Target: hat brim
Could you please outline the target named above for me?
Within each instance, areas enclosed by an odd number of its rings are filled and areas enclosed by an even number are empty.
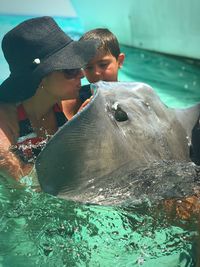
[[[0,101],[4,102],[13,103],[21,102],[22,101],[29,98],[35,94],[36,89],[37,89],[35,84],[32,82],[29,81],[32,80],[32,75],[27,75],[23,77],[15,77],[12,75],[11,75],[1,84],[0,89]]]
[[[84,67],[88,62],[95,54],[99,43],[95,40],[89,40],[85,41],[74,41],[69,44],[58,51],[54,53],[45,59],[40,61],[42,62],[37,66],[33,72],[33,76],[37,76],[43,77],[49,73],[57,70],[68,69],[76,69]]]
[[[40,63],[29,73],[24,73],[20,76],[15,77],[11,75],[1,84],[0,89],[0,101],[9,102],[19,102],[29,98],[34,95],[43,77],[52,72],[57,70],[68,69],[75,69],[84,67],[88,62],[95,54],[99,43],[95,40],[89,40],[85,41],[73,41],[47,57],[44,59],[40,59]]]

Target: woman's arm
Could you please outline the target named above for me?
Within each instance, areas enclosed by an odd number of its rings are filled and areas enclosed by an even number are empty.
[[[0,104],[0,174],[7,177],[8,176],[13,178],[17,180],[24,175],[27,174],[30,169],[30,164],[26,165],[12,152],[10,150],[10,146],[15,144],[17,139],[19,129],[18,128],[18,124],[16,116],[16,109],[14,105],[10,104]]]
[[[11,144],[8,138],[5,134],[2,128],[0,128],[0,171],[1,175],[3,175],[11,177],[17,180],[24,175],[23,174],[22,164],[15,154],[9,151],[9,146],[10,148]]]

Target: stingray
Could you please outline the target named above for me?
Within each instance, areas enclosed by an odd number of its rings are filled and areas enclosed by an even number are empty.
[[[99,82],[92,85],[94,96],[88,105],[68,122],[53,136],[39,155],[35,165],[39,181],[43,191],[66,199],[88,203],[112,205],[137,201],[145,199],[164,199],[192,195],[199,184],[199,173],[198,168],[190,159],[191,132],[199,117],[199,105],[184,109],[175,109],[167,107],[152,88],[148,84],[129,82]]]

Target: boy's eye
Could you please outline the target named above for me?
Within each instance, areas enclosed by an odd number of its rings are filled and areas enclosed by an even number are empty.
[[[92,71],[97,68],[100,69],[104,70],[105,69],[107,68],[110,63],[111,62],[99,62],[93,65],[87,65],[85,68],[86,71]]]
[[[99,66],[101,68],[106,68],[108,65],[108,63],[100,63]]]

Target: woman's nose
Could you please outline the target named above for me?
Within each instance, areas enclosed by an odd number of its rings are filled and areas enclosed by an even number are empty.
[[[81,79],[85,77],[84,70],[82,69],[80,69],[80,71],[78,75],[78,78]]]
[[[79,69],[81,70],[76,74],[75,79],[81,79],[85,77],[85,75],[83,69]]]

